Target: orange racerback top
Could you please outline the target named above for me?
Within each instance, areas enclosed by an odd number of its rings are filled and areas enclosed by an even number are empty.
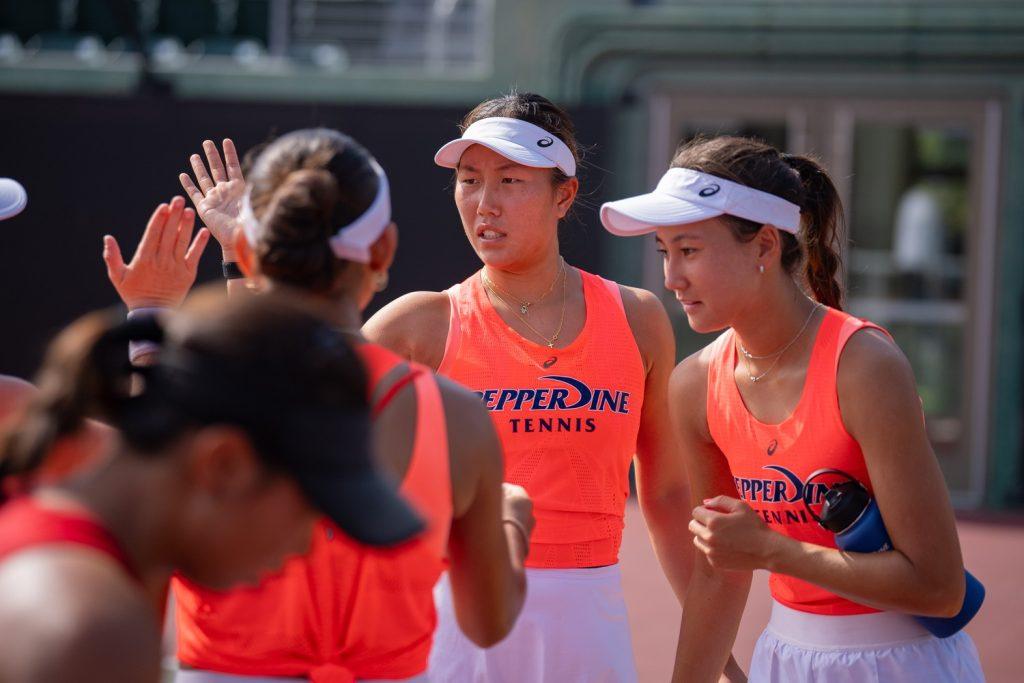
[[[764,424],[750,414],[736,385],[734,373],[738,359],[735,336],[729,329],[712,344],[712,357],[708,372],[707,417],[711,436],[728,461],[739,497],[748,503],[772,529],[789,537],[827,547],[836,548],[833,534],[823,528],[808,514],[801,499],[805,498],[814,506],[820,505],[829,482],[817,480],[805,488],[804,481],[817,469],[828,467],[844,470],[871,490],[871,483],[860,446],[847,432],[841,418],[836,382],[838,366],[843,348],[854,333],[865,328],[881,328],[829,307],[817,332],[801,397],[792,414],[779,424]],[[785,575],[773,573],[769,581],[772,597],[784,605],[801,611],[825,615],[845,615],[871,613],[879,611],[850,601],[816,585]]]
[[[555,349],[524,339],[502,320],[487,297],[479,272],[448,290],[451,306],[450,324],[445,354],[438,371],[477,392],[490,412],[505,450],[505,480],[524,486],[532,498],[536,522],[526,566],[573,568],[616,564],[624,525],[624,506],[629,493],[629,467],[636,448],[646,377],[643,362],[624,310],[618,285],[581,270],[587,318],[579,336],[565,348]]]
[[[445,415],[436,379],[424,367],[412,366],[417,402],[415,447],[400,490],[428,523],[427,531],[420,537],[391,550],[374,549],[359,545],[326,520],[318,522],[309,554],[289,560],[281,572],[268,577],[257,587],[215,593],[180,578],[174,579],[179,661],[191,667],[240,675],[306,677],[317,683],[347,683],[356,679],[408,678],[425,672],[436,621],[432,590],[442,571],[452,513],[452,497]],[[382,347],[366,344],[359,351],[367,367],[371,389],[404,360]]]

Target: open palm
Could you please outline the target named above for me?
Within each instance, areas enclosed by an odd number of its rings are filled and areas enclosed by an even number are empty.
[[[200,218],[226,253],[232,252],[235,230],[239,225],[239,217],[246,188],[235,146],[230,139],[223,140],[223,161],[214,143],[209,139],[202,143],[209,169],[198,154],[191,155],[190,161],[195,177],[195,181],[186,173],[180,174],[179,179],[184,189],[192,201]]]

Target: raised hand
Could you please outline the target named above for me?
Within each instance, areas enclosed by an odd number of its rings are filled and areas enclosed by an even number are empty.
[[[193,241],[192,236],[195,223],[195,211],[185,208],[185,198],[175,197],[168,203],[160,204],[153,213],[130,263],[125,264],[119,245],[113,236],[105,234],[103,256],[110,281],[129,310],[146,307],[174,308],[181,304],[195,280],[199,261],[209,239],[210,231],[201,228]]]
[[[232,140],[226,138],[223,142],[223,161],[215,143],[206,139],[203,144],[207,165],[197,153],[189,158],[196,182],[186,173],[180,173],[179,179],[183,188],[195,206],[200,218],[221,246],[225,261],[235,261],[233,241],[246,188],[237,153]]]

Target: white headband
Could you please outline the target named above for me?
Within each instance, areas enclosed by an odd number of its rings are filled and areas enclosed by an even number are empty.
[[[778,196],[708,174],[685,168],[671,168],[664,175],[653,192],[606,203],[601,208],[601,220],[606,229],[616,235],[629,236],[650,233],[660,226],[689,224],[725,214],[772,226],[796,235],[800,227],[800,207]]]
[[[518,119],[502,117],[489,117],[477,121],[468,127],[460,138],[450,141],[439,149],[434,158],[436,165],[448,168],[457,168],[464,151],[474,144],[480,144],[515,162],[527,166],[545,168],[559,168],[566,176],[574,177],[576,173],[576,161],[569,147],[558,137],[537,125]]]
[[[391,208],[389,183],[385,172],[375,160],[371,159],[370,163],[378,179],[378,187],[376,197],[368,209],[349,225],[339,228],[335,235],[328,240],[334,254],[341,259],[363,263],[368,263],[370,259],[370,246],[376,241],[391,222]],[[250,245],[255,245],[259,240],[261,225],[252,212],[248,191],[243,200],[239,219]]]

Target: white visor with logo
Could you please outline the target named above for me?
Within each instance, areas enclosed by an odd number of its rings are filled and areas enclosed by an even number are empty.
[[[768,225],[795,234],[800,230],[800,207],[778,196],[708,174],[685,168],[671,168],[664,175],[653,192],[603,204],[600,213],[602,223],[607,230],[619,236],[635,236],[655,231],[657,227],[688,224],[724,215],[729,215]]]
[[[566,176],[574,177],[576,173],[576,162],[569,147],[555,135],[536,125],[522,120],[503,117],[489,117],[477,121],[467,128],[461,138],[451,141],[440,148],[434,158],[436,164],[443,167],[456,169],[464,152],[473,144],[480,144],[515,162],[526,166],[545,168],[559,168]]]
[[[26,207],[28,199],[27,193],[24,187],[16,180],[9,178],[0,178],[0,220],[4,220],[15,216],[21,212]]]
[[[375,199],[367,210],[351,223],[340,228],[328,241],[334,254],[340,259],[362,263],[370,263],[370,249],[391,222],[391,206],[389,184],[386,174],[377,161],[371,158],[370,163],[378,179],[378,186]],[[242,202],[240,221],[249,244],[254,246],[261,236],[261,223],[253,214],[248,192]]]

